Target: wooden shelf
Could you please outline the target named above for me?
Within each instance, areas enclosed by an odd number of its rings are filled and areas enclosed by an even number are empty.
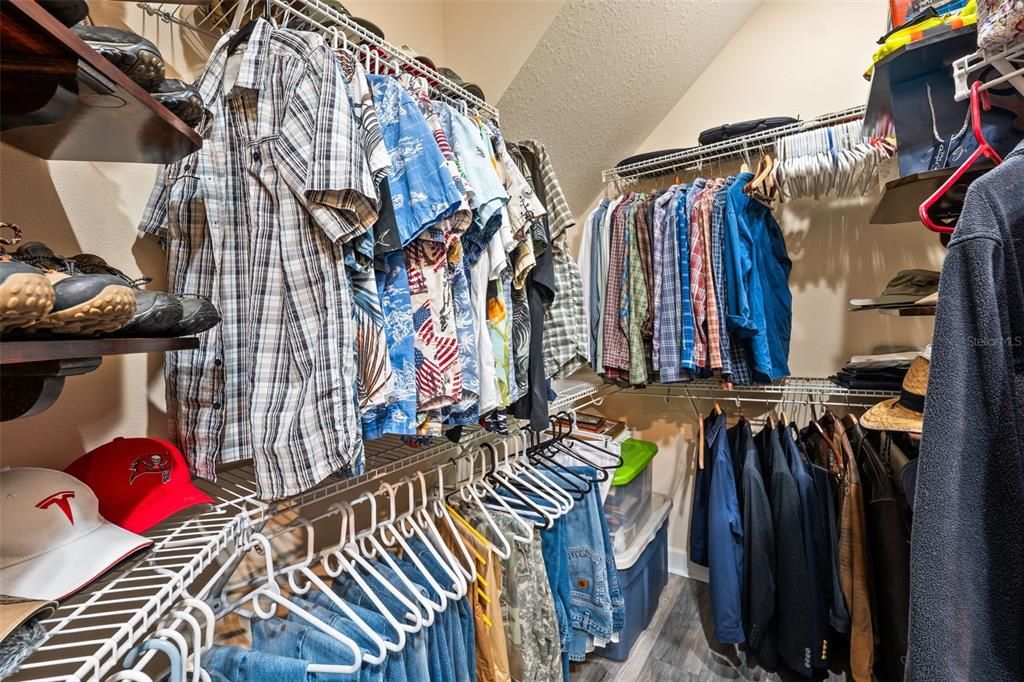
[[[155,163],[170,163],[198,150],[203,142],[199,135],[33,0],[1,0],[0,5],[0,109],[3,113],[0,140],[45,159]]]
[[[913,174],[887,182],[880,199],[870,219],[870,224],[895,224],[912,222],[919,223],[918,212],[920,205],[942,186],[945,181],[955,172],[956,168],[945,168]],[[994,167],[990,162],[982,161],[972,167],[937,205],[932,211],[933,216],[954,224],[959,216],[969,185]]]
[[[0,365],[4,366],[8,365],[111,355],[158,352],[193,349],[198,347],[198,339],[194,337],[180,338],[112,338],[25,340],[0,342]]]
[[[0,421],[38,414],[53,404],[62,391],[65,378],[91,372],[100,366],[103,356],[138,353],[163,352],[198,348],[199,342],[195,337],[180,338],[115,338],[0,341]]]

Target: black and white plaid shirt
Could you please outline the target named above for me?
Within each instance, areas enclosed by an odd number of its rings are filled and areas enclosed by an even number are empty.
[[[209,295],[223,316],[222,324],[203,335],[198,350],[167,354],[166,367],[170,429],[198,476],[214,480],[216,464],[253,458],[261,497],[276,498],[304,491],[336,471],[360,471],[363,449],[357,413],[355,339],[352,294],[343,263],[342,244],[372,225],[377,217],[376,192],[347,93],[342,65],[321,37],[312,33],[277,29],[260,19],[246,45],[227,55],[228,33],[219,42],[196,86],[212,115],[203,126],[203,149],[161,170],[139,229],[164,238],[167,246],[169,284],[173,291]]]

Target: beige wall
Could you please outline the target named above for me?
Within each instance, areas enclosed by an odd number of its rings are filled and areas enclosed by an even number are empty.
[[[136,229],[156,173],[155,165],[44,161],[0,142],[0,217],[23,227],[26,240],[44,241],[60,254],[70,256],[82,252],[97,253],[132,276],[163,273],[163,252],[150,240],[138,240]],[[118,436],[166,435],[161,355],[132,355],[108,357],[95,373],[67,379],[64,392],[53,407],[39,415],[0,425],[0,466],[37,466],[62,468],[84,452]],[[90,1],[91,16],[96,24],[127,27],[156,42],[171,65],[170,75],[192,80],[206,61],[201,42],[193,35],[143,13],[133,2]],[[346,5],[356,16],[365,16],[379,25],[393,43],[409,43],[443,64],[443,18],[441,2],[346,0]]]
[[[483,90],[490,103],[498,102],[563,5],[563,0],[449,0],[444,3],[445,50],[449,64],[465,81],[477,83]]]
[[[885,31],[886,3],[872,1],[765,1],[637,151],[694,145],[701,130],[725,123],[766,116],[787,115],[807,118],[865,103],[868,89],[861,75],[870,61],[875,39]],[[849,298],[876,295],[896,270],[912,267],[939,269],[943,252],[936,238],[919,225],[875,226],[866,224],[878,195],[859,200],[818,202],[805,200],[784,204],[777,213],[793,263],[790,285],[794,296],[790,365],[794,376],[829,376],[851,356],[890,346],[922,346],[930,340],[933,318],[896,318],[870,313],[847,313]],[[694,411],[688,401],[677,399],[671,402],[622,395],[605,402],[604,413],[627,421],[642,437],[658,442],[662,450],[655,462],[655,486],[660,492],[679,491],[670,524],[670,541],[676,568],[685,566],[692,484]],[[739,168],[726,166],[705,172],[735,172]],[[746,405],[747,416],[758,411]]]

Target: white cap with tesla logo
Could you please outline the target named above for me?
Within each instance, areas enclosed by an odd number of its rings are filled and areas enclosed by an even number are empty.
[[[30,599],[59,600],[79,590],[126,557],[150,545],[152,541],[111,524],[99,514],[97,497],[89,487],[74,477],[61,471],[39,468],[8,468],[0,470],[0,593]]]

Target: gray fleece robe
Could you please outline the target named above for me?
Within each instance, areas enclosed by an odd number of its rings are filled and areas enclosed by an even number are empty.
[[[911,682],[1024,681],[1024,142],[997,167],[971,185],[942,270],[914,510],[911,556],[911,599],[909,653],[905,679]]]

